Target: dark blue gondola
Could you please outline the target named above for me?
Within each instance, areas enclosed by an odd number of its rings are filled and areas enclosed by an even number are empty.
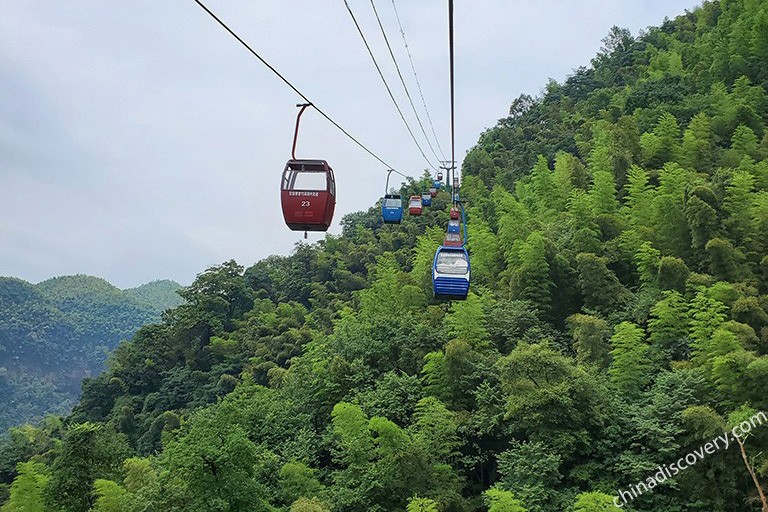
[[[457,234],[461,232],[461,224],[459,220],[457,219],[451,219],[448,223],[447,229],[447,233],[455,233]]]
[[[442,186],[442,181],[438,180],[434,180],[433,183],[433,188],[435,188],[438,190],[440,190]]]
[[[464,300],[468,294],[470,281],[470,265],[469,254],[464,246],[456,247],[443,246],[439,247],[435,255],[432,272],[433,289],[435,297]]]
[[[385,194],[381,202],[382,216],[384,223],[391,224],[400,224],[403,217],[403,209],[402,198],[400,194],[389,194],[389,179],[391,174],[395,170],[390,169],[387,174],[387,178],[385,188]]]
[[[384,223],[391,224],[400,224],[403,217],[403,209],[402,198],[400,194],[386,194],[382,200],[382,215]]]
[[[432,202],[432,198],[431,194],[428,192],[422,194],[422,205],[425,206],[431,206]]]

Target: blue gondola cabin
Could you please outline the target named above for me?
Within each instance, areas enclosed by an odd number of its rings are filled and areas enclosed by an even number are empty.
[[[469,255],[465,247],[452,247],[440,246],[437,251],[433,263],[432,276],[434,297],[465,300],[469,291],[470,277],[470,266]]]
[[[384,223],[393,224],[397,224],[401,223],[403,215],[403,208],[401,195],[397,194],[386,194],[382,200],[382,215]]]

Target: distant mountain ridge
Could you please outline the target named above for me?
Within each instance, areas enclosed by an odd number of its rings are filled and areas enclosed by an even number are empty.
[[[171,280],[157,280],[135,288],[121,290],[102,278],[85,275],[71,275],[52,278],[36,284],[12,277],[0,277],[0,429],[35,419],[47,413],[66,413],[79,397],[81,378],[100,373],[109,354],[121,340],[128,339],[143,325],[159,321],[162,311],[180,305],[184,301],[176,292],[182,286]]]
[[[183,301],[177,292],[182,287],[178,283],[172,280],[156,280],[140,286],[122,290],[129,296],[140,302],[146,303],[163,311],[180,305]]]

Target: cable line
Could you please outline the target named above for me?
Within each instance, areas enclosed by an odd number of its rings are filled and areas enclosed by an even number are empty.
[[[316,105],[276,69],[270,64],[249,45],[223,21],[215,14],[200,0],[193,0],[199,6],[255,57],[287,85],[306,102],[312,104],[315,110],[346,136],[375,159],[384,165],[388,170],[394,168],[386,162],[352,135],[344,128]],[[395,170],[395,173],[405,178],[412,177]]]
[[[392,5],[394,10],[398,25],[408,57],[415,80],[432,133],[443,161],[447,160],[444,152],[440,144],[429,112],[416,70],[403,27],[396,7],[395,0],[392,0]]]
[[[440,161],[440,158],[435,151],[426,132],[405,82],[402,74],[389,41],[375,5],[374,0],[370,0],[371,5],[383,37],[403,88],[408,99],[413,112],[420,128],[430,149],[436,160]]]
[[[456,167],[455,160],[455,117],[454,94],[454,22],[453,24],[454,7],[453,0],[448,0],[449,12],[449,48],[450,70],[450,100],[451,132],[451,148],[452,174],[455,178]],[[452,190],[454,198],[455,198],[455,190]]]
[[[346,7],[350,15],[377,70],[379,75],[382,80],[387,91],[410,135],[424,159],[431,168],[436,171],[435,167],[426,155],[411,129],[388,84],[378,63],[350,6],[347,0],[343,0]]]

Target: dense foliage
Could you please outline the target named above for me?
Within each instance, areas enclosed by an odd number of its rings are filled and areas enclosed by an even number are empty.
[[[183,300],[175,291],[181,287],[172,281],[158,281],[123,291],[98,278],[80,275],[54,278],[35,285],[15,278],[0,278],[0,431],[5,431],[8,427],[37,419],[48,413],[67,414],[78,399],[82,378],[102,371],[109,352],[122,340],[129,339],[142,325],[158,321],[163,310],[179,305]]]
[[[116,349],[106,373],[85,381],[83,398],[64,424],[51,418],[38,427],[15,428],[0,453],[0,477],[12,485],[3,512],[23,510],[98,511],[397,511],[590,512],[616,510],[612,496],[697,448],[729,426],[768,407],[768,142],[765,130],[768,69],[768,6],[757,0],[725,0],[710,3],[637,37],[615,28],[590,68],[579,69],[564,84],[550,83],[541,99],[521,97],[498,126],[484,133],[463,162],[462,196],[468,207],[473,291],[465,302],[438,302],[430,297],[429,267],[447,217],[445,191],[425,216],[384,227],[375,209],[345,217],[341,236],[298,247],[291,257],[271,257],[246,269],[231,261],[205,271],[182,294],[187,301]],[[713,454],[625,506],[627,510],[663,512],[743,512],[759,510],[758,488],[768,475],[768,427],[757,427],[743,444]],[[406,195],[427,186],[426,180],[403,187]]]
[[[161,312],[175,307],[183,303],[183,300],[177,292],[181,287],[177,282],[170,280],[156,280],[137,287],[123,290],[126,296],[133,298],[136,301],[150,306],[153,310]]]

